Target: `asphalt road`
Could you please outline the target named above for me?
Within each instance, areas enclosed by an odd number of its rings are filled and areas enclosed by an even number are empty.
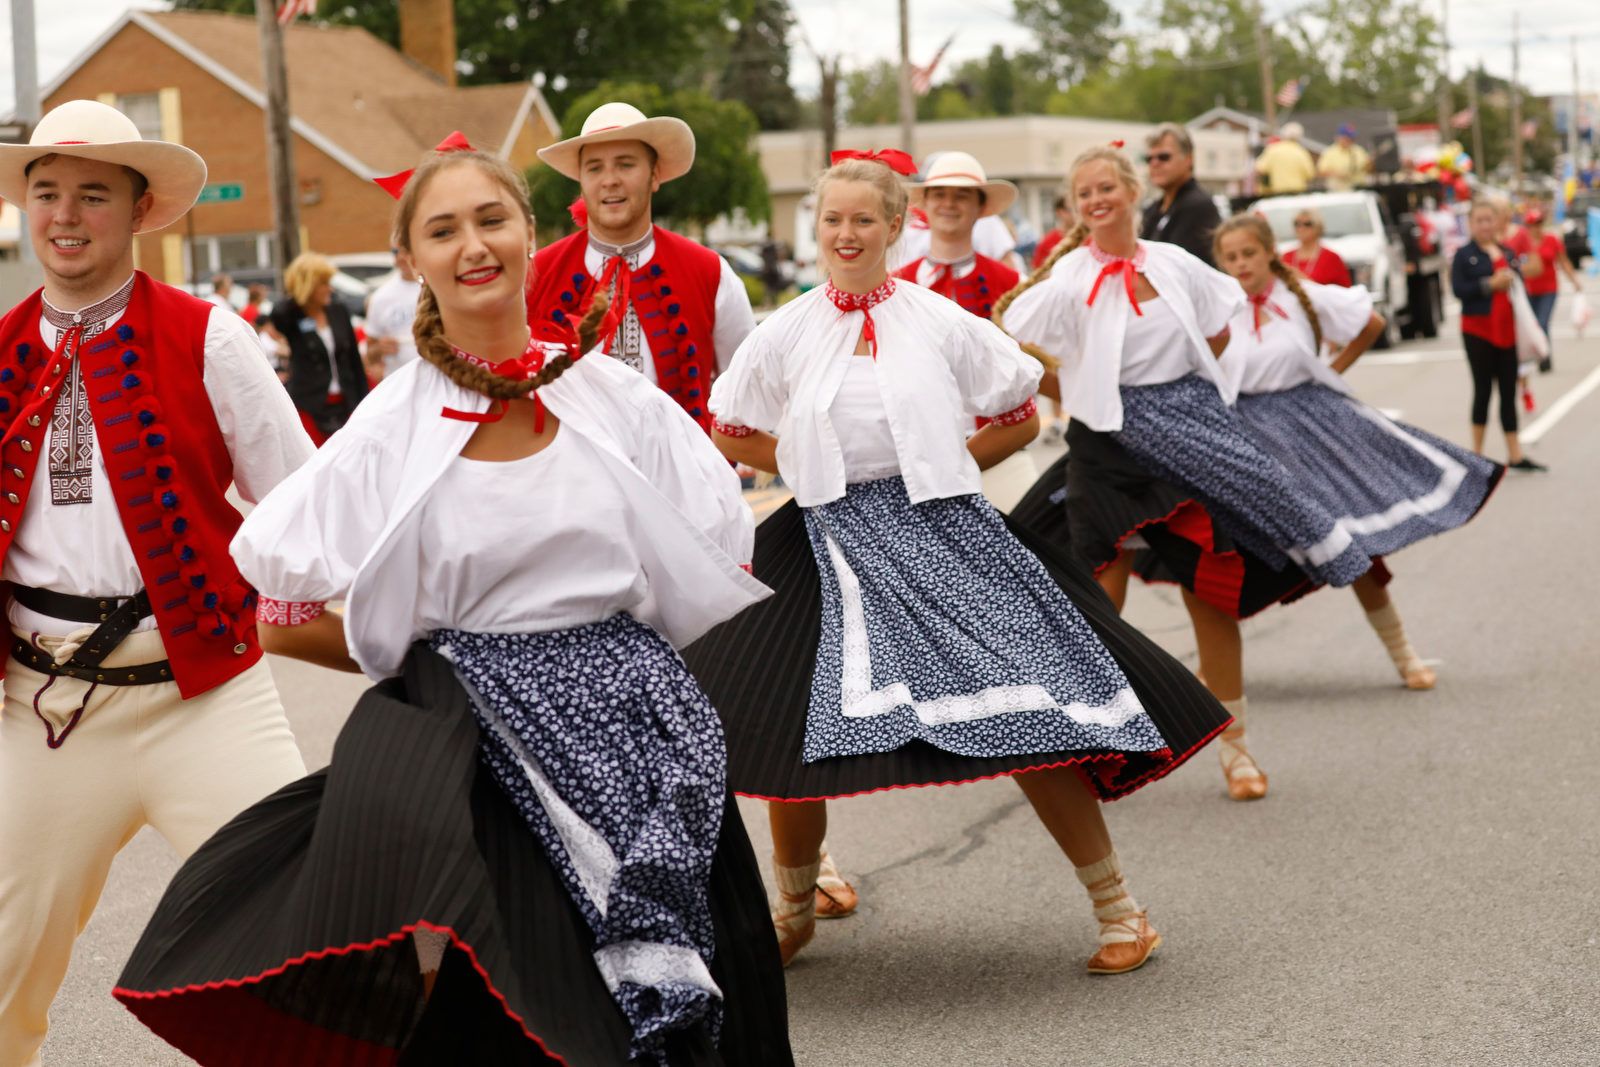
[[[1092,979],[1082,971],[1096,932],[1082,890],[1009,781],[895,792],[835,804],[830,844],[864,896],[859,916],[826,925],[789,973],[792,1032],[800,1063],[824,1065],[1403,1065],[1572,1065],[1600,1063],[1600,668],[1600,577],[1583,554],[1600,544],[1600,390],[1526,425],[1549,475],[1512,475],[1472,525],[1395,557],[1393,592],[1418,651],[1439,662],[1440,686],[1431,693],[1404,692],[1352,594],[1329,590],[1245,625],[1254,748],[1271,779],[1271,796],[1255,805],[1229,802],[1211,753],[1107,812],[1132,887],[1167,940],[1152,964],[1130,976]],[[187,1064],[136,1024],[108,992],[176,862],[165,842],[146,830],[120,856],[57,1002],[44,1062],[54,1067]],[[1350,376],[1368,401],[1454,440],[1466,441],[1469,380],[1456,333],[1368,357]],[[321,765],[362,682],[295,663],[272,665],[309,765]],[[1534,380],[1542,412],[1600,382],[1600,327],[1576,341],[1560,307],[1555,373]],[[1129,616],[1190,663],[1193,643],[1178,599],[1163,590],[1135,588]],[[742,807],[760,855],[769,851],[759,804]]]

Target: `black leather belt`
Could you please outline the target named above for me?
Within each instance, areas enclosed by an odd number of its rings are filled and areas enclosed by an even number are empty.
[[[56,663],[53,657],[20,637],[14,639],[12,653],[24,666],[44,674],[68,677],[96,683],[121,686],[155,684],[172,680],[170,662],[166,660],[141,665],[107,668],[102,663],[152,610],[147,592],[142,590],[132,597],[85,597],[13,584],[11,594],[20,605],[33,611],[66,621],[98,624],[93,632],[66,663]]]

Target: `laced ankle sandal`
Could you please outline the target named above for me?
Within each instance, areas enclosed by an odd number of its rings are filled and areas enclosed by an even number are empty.
[[[816,883],[821,858],[817,862],[803,867],[789,868],[774,864],[779,893],[778,907],[772,912],[772,919],[778,941],[782,966],[787,967],[795,957],[814,937],[816,925]]]
[[[828,851],[824,849],[820,855],[820,867],[815,890],[815,914],[817,919],[834,919],[848,917],[856,912],[859,902],[859,896],[855,888],[844,879],[834,864]]]
[[[1437,674],[1433,669],[1420,659],[1416,659],[1401,669],[1400,673],[1406,688],[1410,690],[1422,691],[1434,689],[1437,681]]]
[[[1127,973],[1144,965],[1162,943],[1161,935],[1148,923],[1146,911],[1137,911],[1117,920],[1101,921],[1101,947],[1087,962],[1088,973],[1106,975]],[[1114,940],[1104,940],[1110,935]]]
[[[1239,801],[1259,799],[1267,795],[1267,777],[1243,743],[1244,731],[1229,728],[1221,735],[1218,753],[1230,798]]]

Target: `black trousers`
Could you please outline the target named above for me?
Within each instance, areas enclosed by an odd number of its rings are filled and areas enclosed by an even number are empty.
[[[1517,394],[1518,360],[1515,348],[1497,346],[1482,338],[1463,334],[1463,340],[1474,384],[1471,419],[1473,426],[1487,425],[1491,391],[1497,387],[1499,392],[1499,411],[1501,427],[1507,434],[1518,430]]]

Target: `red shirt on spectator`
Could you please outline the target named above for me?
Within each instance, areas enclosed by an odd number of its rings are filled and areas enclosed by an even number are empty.
[[[1548,231],[1541,237],[1537,247],[1537,253],[1544,269],[1536,276],[1524,275],[1526,292],[1531,296],[1558,292],[1558,262],[1563,249],[1562,240],[1555,234]],[[1526,228],[1520,228],[1506,243],[1507,247],[1525,259],[1534,254],[1534,246]]]
[[[1313,263],[1301,258],[1298,249],[1283,254],[1282,258],[1285,263],[1298,271],[1314,283],[1350,287],[1352,283],[1351,276],[1346,265],[1340,256],[1329,248],[1324,246],[1318,248],[1318,255]]]
[[[1490,313],[1486,315],[1462,315],[1461,320],[1463,333],[1483,339],[1500,348],[1513,348],[1515,344],[1515,320],[1508,293],[1497,291],[1492,296]],[[1496,271],[1507,268],[1507,260],[1497,255],[1492,262]]]
[[[1031,266],[1036,269],[1041,266],[1049,255],[1065,236],[1064,232],[1058,229],[1051,229],[1038,243],[1033,254]]]

